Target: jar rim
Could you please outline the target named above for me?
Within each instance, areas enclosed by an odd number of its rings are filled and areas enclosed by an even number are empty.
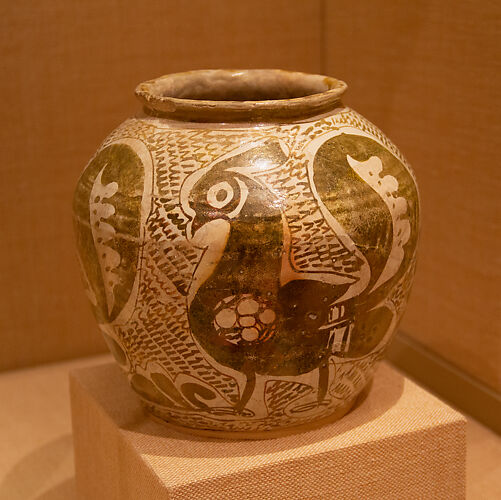
[[[341,97],[347,88],[347,84],[343,81],[323,75],[275,69],[220,69],[216,70],[199,70],[165,75],[139,84],[134,92],[143,105],[144,110],[148,115],[175,120],[199,122],[269,122],[292,121],[324,113],[339,106]]]

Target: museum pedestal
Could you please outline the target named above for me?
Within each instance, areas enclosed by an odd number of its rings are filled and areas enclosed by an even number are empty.
[[[459,499],[465,497],[465,418],[384,363],[378,368],[370,394],[350,413],[339,421],[315,430],[277,439],[256,441],[232,441],[202,438],[179,433],[147,416],[118,366],[111,363],[73,371],[70,376],[71,398],[74,437],[76,478],[79,498],[96,500],[157,499],[195,500],[208,499],[352,499],[356,498],[387,499]]]

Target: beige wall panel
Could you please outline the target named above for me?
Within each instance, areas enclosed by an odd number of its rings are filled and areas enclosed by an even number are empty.
[[[317,72],[321,70],[320,29],[321,16],[320,1],[260,0],[251,2],[147,0],[142,2],[101,0],[74,1],[54,0],[48,2],[0,2],[1,131],[0,198],[0,329],[1,335],[0,370],[91,353],[104,349],[81,287],[74,247],[70,212],[73,187],[82,169],[107,133],[138,108],[132,91],[138,82],[170,72],[205,67],[283,67]]]
[[[501,3],[494,1],[382,1],[326,1],[325,72],[346,80],[350,87],[345,101],[383,129],[403,151],[413,165],[419,181],[422,205],[422,227],[418,270],[411,302],[401,329],[423,345],[497,391],[501,391],[500,240],[500,171],[501,129],[499,116],[501,100],[500,42],[501,38]]]

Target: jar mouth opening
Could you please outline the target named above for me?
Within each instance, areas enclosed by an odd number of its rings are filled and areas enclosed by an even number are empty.
[[[140,84],[136,89],[136,95],[143,105],[146,112],[151,115],[185,121],[289,121],[302,116],[307,117],[327,111],[339,105],[341,96],[348,87],[343,81],[321,75],[272,69],[256,69],[252,70],[202,70],[166,75]]]

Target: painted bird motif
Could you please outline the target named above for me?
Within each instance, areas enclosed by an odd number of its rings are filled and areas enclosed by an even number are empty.
[[[284,199],[259,180],[259,173],[283,165],[288,156],[277,139],[250,146],[241,152],[225,157],[191,175],[181,189],[181,204],[190,221],[187,228],[187,238],[196,246],[203,249],[203,255],[194,273],[187,299],[190,327],[201,348],[218,363],[245,374],[246,382],[235,410],[243,412],[256,387],[256,375],[295,376],[318,370],[318,403],[325,398],[329,381],[329,356],[344,343],[348,342],[353,324],[354,299],[337,303],[360,278],[360,273],[337,278],[327,283],[310,275],[295,271],[288,265],[290,237],[284,214]],[[355,249],[351,258],[359,270],[368,264],[362,254]]]

